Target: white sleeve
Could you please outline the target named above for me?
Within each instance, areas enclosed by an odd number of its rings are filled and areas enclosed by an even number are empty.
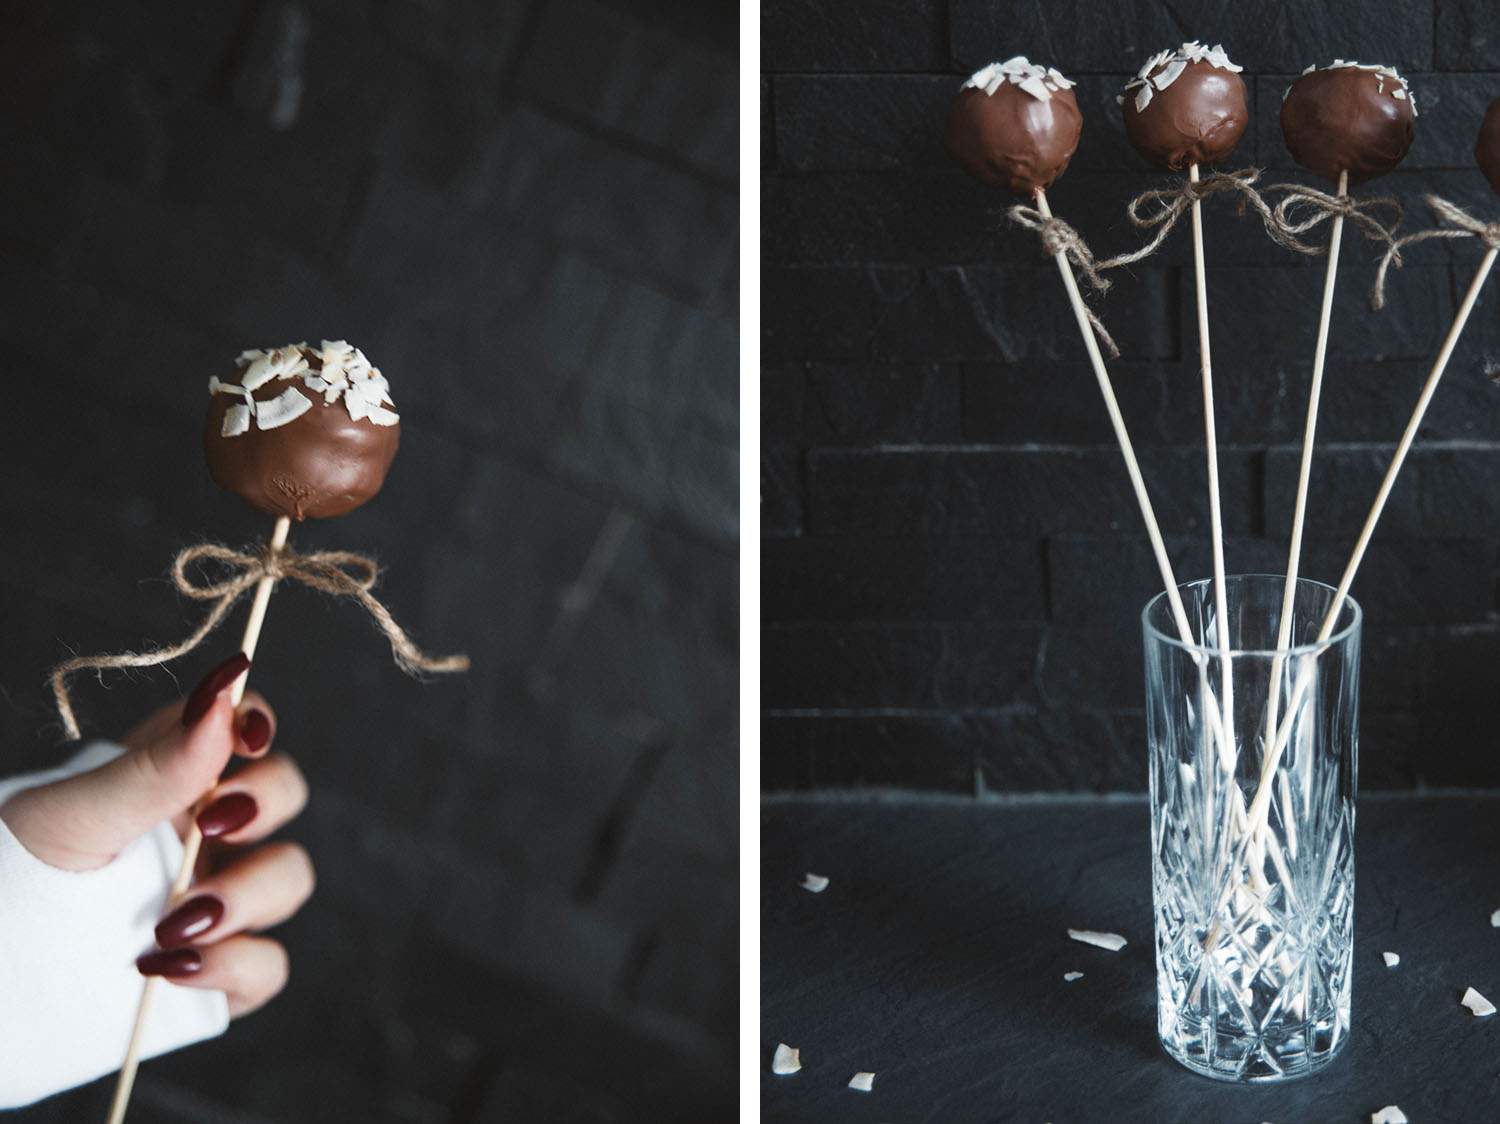
[[[145,980],[135,968],[136,957],[155,948],[153,928],[162,915],[184,848],[170,824],[163,822],[125,848],[105,868],[73,873],[47,865],[27,851],[0,819],[0,1109],[22,1106],[117,1070],[123,1061]],[[157,984],[145,1031],[142,1057],[154,1056],[222,1033],[229,1023],[223,992],[175,986],[164,980]],[[93,741],[61,768],[0,780],[0,805],[13,793],[95,768],[125,751],[118,745]]]

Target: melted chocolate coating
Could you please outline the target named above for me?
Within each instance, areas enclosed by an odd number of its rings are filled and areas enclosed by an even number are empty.
[[[1362,183],[1391,170],[1405,157],[1414,137],[1414,111],[1410,97],[1397,99],[1391,93],[1401,85],[1389,76],[1352,66],[1308,72],[1294,81],[1282,105],[1281,123],[1286,145],[1297,163],[1323,178],[1336,182],[1341,171],[1347,171],[1350,186]]]
[[[1201,60],[1190,63],[1165,90],[1154,90],[1144,112],[1135,109],[1135,90],[1126,90],[1123,110],[1125,129],[1132,143],[1149,162],[1180,172],[1192,164],[1215,163],[1231,155],[1248,124],[1247,91],[1240,74]]]
[[[1496,98],[1487,108],[1482,121],[1474,150],[1474,154],[1479,168],[1493,189],[1500,194],[1500,98]]]
[[[228,408],[242,400],[236,394],[214,393],[204,424],[204,450],[213,481],[268,515],[287,515],[297,520],[343,515],[378,493],[399,444],[399,425],[378,426],[366,420],[353,421],[342,399],[328,404],[320,393],[304,388],[299,377],[285,380],[273,379],[253,393],[258,402],[275,397],[291,385],[312,402],[311,408],[284,425],[266,431],[255,427],[234,437],[223,437],[220,430]]]
[[[973,87],[963,89],[952,104],[946,122],[944,139],[946,151],[959,166],[988,185],[1007,189],[1015,194],[1030,199],[1056,181],[1066,169],[1079,141],[1082,119],[1072,89],[1053,92],[1049,100],[1040,100],[1011,82],[1003,82],[993,95]]]

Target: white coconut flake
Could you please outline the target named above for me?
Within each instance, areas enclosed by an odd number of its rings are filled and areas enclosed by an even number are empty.
[[[1152,97],[1153,87],[1148,83],[1142,85],[1135,99],[1135,107],[1138,113],[1143,112],[1149,104]]]
[[[1387,968],[1395,968],[1400,962],[1400,958],[1399,954],[1389,951],[1383,951],[1382,956],[1385,964]]]
[[[1496,909],[1490,916],[1490,923],[1492,927],[1500,928],[1500,909]]]
[[[221,428],[221,436],[228,438],[240,435],[249,431],[250,427],[251,416],[249,407],[242,404],[229,406],[225,414]]]
[[[778,1044],[774,1053],[772,1064],[772,1073],[778,1075],[787,1075],[797,1073],[802,1067],[800,1061],[800,1049],[790,1047],[784,1044]]]
[[[1127,940],[1122,936],[1112,933],[1073,929],[1069,928],[1067,932],[1069,937],[1073,940],[1092,945],[1111,951],[1118,951],[1127,944]]]
[[[822,893],[828,886],[830,881],[828,877],[813,873],[806,872],[800,886],[812,893]]]
[[[1084,973],[1080,971],[1070,971],[1063,974],[1063,979],[1068,982],[1073,982],[1084,977]]]
[[[298,417],[312,407],[311,401],[294,387],[290,387],[275,398],[258,403],[256,414],[258,427],[262,430],[270,430],[286,424]]]
[[[1179,58],[1171,61],[1155,76],[1151,80],[1158,90],[1164,90],[1185,71],[1187,64],[1186,60]]]
[[[387,427],[399,424],[399,415],[393,411],[377,406],[369,408],[367,420],[376,425]]]
[[[1371,1124],[1409,1124],[1408,1118],[1397,1105],[1387,1105],[1371,1116]]]
[[[1050,101],[1052,92],[1048,87],[1043,79],[1033,75],[1025,78],[1018,83],[1021,89],[1039,100]]]
[[[1472,987],[1468,987],[1461,1000],[1461,1004],[1469,1009],[1477,1017],[1486,1017],[1496,1013],[1496,1007],[1487,999]]]
[[[847,1086],[854,1090],[871,1093],[875,1076],[873,1072],[862,1071],[854,1074]]]

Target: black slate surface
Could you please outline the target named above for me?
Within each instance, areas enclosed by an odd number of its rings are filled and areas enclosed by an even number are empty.
[[[1353,1030],[1343,1052],[1322,1075],[1278,1086],[1235,1087],[1193,1075],[1163,1054],[1156,1040],[1148,807],[1144,800],[1048,799],[964,802],[927,797],[869,801],[771,800],[762,814],[762,1119],[768,1122],[872,1122],[976,1124],[1112,1121],[1361,1124],[1386,1104],[1398,1104],[1414,1124],[1478,1124],[1500,1120],[1500,1018],[1477,1019],[1458,1003],[1467,985],[1500,998],[1500,932],[1488,920],[1499,904],[1500,796],[1362,797],[1356,827],[1356,927]],[[1130,942],[1115,954],[1068,939],[1067,927],[1117,931]],[[801,1049],[802,1072],[773,1077],[770,1060],[779,1041]],[[829,888],[816,896],[798,885],[807,870],[830,877]],[[847,1088],[857,1070],[876,1073],[872,1093]],[[1385,949],[1402,955],[1398,968],[1383,966]]]

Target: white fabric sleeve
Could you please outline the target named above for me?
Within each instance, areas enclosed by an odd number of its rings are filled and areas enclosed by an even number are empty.
[[[185,849],[170,824],[163,822],[125,848],[105,868],[73,873],[50,866],[28,852],[0,819],[0,1109],[22,1106],[117,1070],[124,1058],[145,981],[134,965],[136,957],[155,948],[153,929],[162,914]],[[156,985],[144,1037],[142,1057],[151,1057],[222,1033],[228,1025],[227,1004],[223,992],[176,986],[163,979]],[[15,792],[94,769],[125,751],[109,742],[91,742],[61,768],[0,780],[0,805]]]

